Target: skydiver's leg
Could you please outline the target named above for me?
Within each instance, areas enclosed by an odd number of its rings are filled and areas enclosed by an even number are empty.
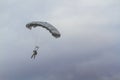
[[[37,54],[35,54],[34,57],[35,60]]]
[[[34,53],[31,57],[31,60],[34,56]]]
[[[33,56],[32,54],[31,58],[31,60]]]

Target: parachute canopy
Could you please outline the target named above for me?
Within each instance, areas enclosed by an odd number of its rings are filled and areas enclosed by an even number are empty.
[[[33,26],[33,28],[35,28],[39,26],[47,29],[55,38],[59,38],[60,36],[60,32],[52,25],[47,22],[34,21],[32,22],[31,22],[27,24],[26,25],[27,28],[31,30]]]

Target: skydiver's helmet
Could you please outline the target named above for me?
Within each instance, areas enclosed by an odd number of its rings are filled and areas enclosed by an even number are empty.
[[[39,48],[39,46],[35,46],[35,50],[38,50]]]

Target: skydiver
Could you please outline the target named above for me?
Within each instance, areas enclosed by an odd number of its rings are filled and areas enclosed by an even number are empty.
[[[31,60],[34,56],[34,60],[36,56],[38,52],[37,52],[39,48],[37,45],[33,51],[33,55],[31,56]]]

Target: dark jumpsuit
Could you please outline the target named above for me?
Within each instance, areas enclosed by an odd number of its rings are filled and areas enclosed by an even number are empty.
[[[37,54],[37,50],[33,50],[33,55],[30,57],[33,58],[34,56],[34,60]]]

